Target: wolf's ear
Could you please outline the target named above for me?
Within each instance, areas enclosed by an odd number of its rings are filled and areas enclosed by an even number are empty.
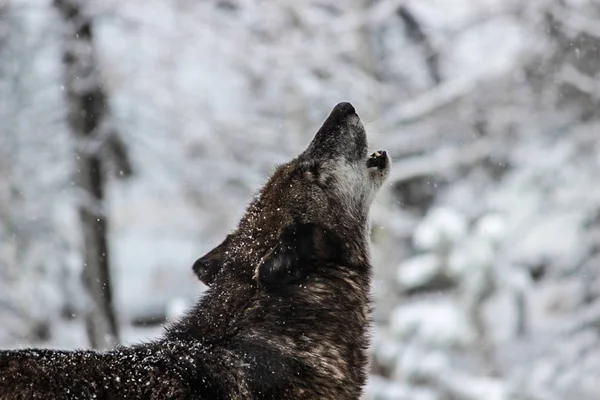
[[[295,223],[281,231],[277,245],[265,254],[256,269],[254,277],[258,283],[264,286],[272,288],[279,287],[298,280],[304,277],[311,266],[314,255],[314,226],[310,224],[305,224]]]
[[[205,255],[197,260],[193,265],[193,270],[201,282],[207,286],[212,286],[215,278],[221,269],[227,255],[227,253],[231,235],[228,235],[224,241]]]

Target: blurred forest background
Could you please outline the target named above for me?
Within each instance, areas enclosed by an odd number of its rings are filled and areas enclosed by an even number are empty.
[[[600,41],[600,1],[594,0],[33,0],[0,0],[0,346],[106,347],[153,337],[160,333],[160,324],[176,317],[201,294],[203,287],[191,273],[192,262],[216,245],[235,224],[249,200],[276,163],[286,161],[305,147],[335,103],[351,101],[365,122],[373,149],[386,148],[395,161],[392,176],[373,209],[375,327],[373,335],[371,379],[365,397],[372,400],[597,400],[600,396]]]

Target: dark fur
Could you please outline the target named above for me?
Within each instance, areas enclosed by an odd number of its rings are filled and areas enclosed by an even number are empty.
[[[290,162],[278,168],[251,204],[236,230],[218,246],[194,264],[194,271],[210,288],[187,315],[169,327],[162,338],[150,343],[103,352],[86,351],[22,350],[0,352],[0,398],[7,399],[252,399],[359,399],[366,378],[371,268],[369,263],[368,212],[372,197],[387,175],[391,164],[385,152],[367,158],[366,136],[360,120],[348,102],[336,106],[305,152]]]

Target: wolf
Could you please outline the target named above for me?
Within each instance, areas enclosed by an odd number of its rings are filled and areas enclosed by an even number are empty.
[[[306,149],[293,160],[278,167],[250,204],[238,225],[219,245],[194,263],[193,271],[209,288],[196,304],[179,320],[167,327],[160,338],[146,343],[99,352],[91,350],[69,351],[38,349],[0,351],[0,399],[191,399],[200,400],[283,399],[359,399],[366,380],[371,278],[369,210],[374,197],[389,173],[392,161],[384,150],[368,155],[366,131],[351,103],[341,103],[335,106]]]

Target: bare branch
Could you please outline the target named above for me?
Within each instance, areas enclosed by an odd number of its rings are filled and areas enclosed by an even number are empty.
[[[417,19],[404,3],[397,9],[396,13],[398,16],[405,24],[408,37],[413,40],[414,43],[422,48],[428,68],[429,74],[434,84],[437,85],[442,81],[439,63],[439,53],[434,48],[431,42]]]

